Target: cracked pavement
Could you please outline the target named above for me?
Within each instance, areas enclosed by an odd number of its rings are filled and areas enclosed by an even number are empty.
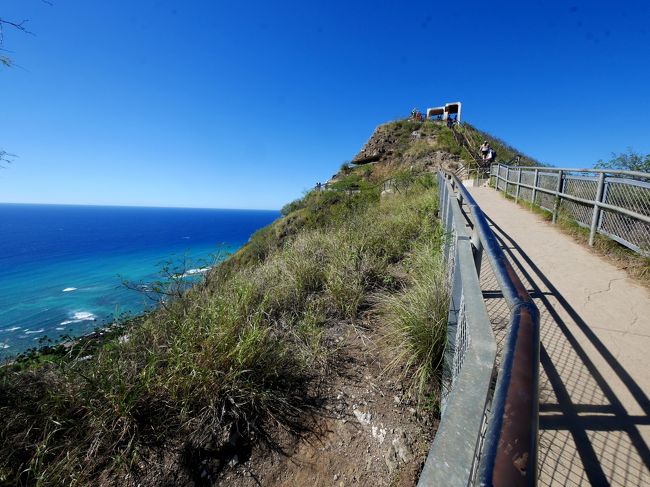
[[[494,224],[493,229],[523,282],[533,297],[540,311],[541,354],[540,383],[539,485],[610,485],[615,486],[650,485],[650,307],[650,291],[627,275],[625,269],[619,269],[535,214],[505,198],[494,189],[481,187],[469,189],[479,205]],[[499,327],[508,311],[503,299],[486,298],[489,290],[493,296],[498,287],[484,258],[481,281],[498,344],[502,341],[506,331]]]

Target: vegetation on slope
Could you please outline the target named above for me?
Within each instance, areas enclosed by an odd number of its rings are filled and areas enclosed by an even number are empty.
[[[229,452],[263,442],[271,446],[282,431],[298,435],[310,426],[322,403],[321,388],[336,361],[337,348],[327,341],[327,330],[339,323],[372,323],[377,327],[378,349],[392,370],[400,372],[421,406],[436,403],[439,367],[445,345],[448,293],[439,251],[443,236],[436,220],[437,200],[433,172],[440,165],[451,167],[464,153],[447,127],[431,122],[398,121],[378,128],[381,158],[378,164],[354,167],[345,164],[325,191],[314,190],[283,208],[280,220],[254,234],[247,245],[208,274],[204,282],[187,290],[174,289],[175,299],[165,299],[157,310],[105,333],[106,340],[82,341],[71,349],[62,348],[5,366],[0,371],[0,482],[28,485],[153,485],[196,477],[197,463],[215,457],[225,469]],[[389,180],[390,195],[381,196]]]
[[[271,445],[278,430],[298,433],[309,426],[310,415],[317,412],[320,382],[328,372],[334,350],[323,339],[325,329],[338,321],[355,321],[368,314],[383,318],[382,347],[422,398],[431,398],[436,390],[436,369],[444,350],[447,297],[439,253],[441,234],[435,218],[437,197],[431,173],[395,171],[399,192],[383,199],[372,169],[359,168],[349,172],[332,191],[314,191],[283,209],[284,218],[256,233],[242,250],[209,273],[205,280],[124,330],[125,334],[89,351],[79,346],[44,364],[39,360],[6,366],[0,372],[0,481],[30,485],[145,484],[167,480],[206,456],[218,457],[238,445],[264,441]]]

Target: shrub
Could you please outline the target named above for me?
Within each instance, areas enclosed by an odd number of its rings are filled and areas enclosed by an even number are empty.
[[[378,299],[383,317],[384,334],[383,347],[393,359],[388,367],[392,368],[403,367],[405,377],[420,402],[432,392],[432,378],[440,368],[446,341],[449,294],[444,266],[439,251],[441,241],[433,238],[418,245],[410,259],[409,284],[398,294],[381,294]]]

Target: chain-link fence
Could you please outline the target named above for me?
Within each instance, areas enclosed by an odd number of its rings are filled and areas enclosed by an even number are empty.
[[[593,245],[595,233],[600,233],[643,255],[650,256],[650,174],[628,171],[611,171],[587,169],[563,169],[527,167],[511,167],[500,164],[492,166],[491,172],[496,188],[517,199],[532,203],[552,213],[554,222],[561,215],[590,230],[590,245]]]

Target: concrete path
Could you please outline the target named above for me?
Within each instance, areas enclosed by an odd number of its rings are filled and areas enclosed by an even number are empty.
[[[506,199],[494,189],[483,187],[469,189],[477,202],[492,221],[494,229],[522,280],[535,300],[541,314],[539,476],[539,486],[580,486],[585,485],[650,486],[650,292],[618,269],[531,212]],[[509,313],[490,268],[484,262],[481,279],[485,298],[498,341],[503,339]]]

